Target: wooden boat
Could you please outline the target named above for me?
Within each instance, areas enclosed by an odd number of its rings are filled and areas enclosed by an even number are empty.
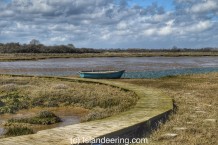
[[[80,77],[85,78],[101,79],[116,79],[121,78],[121,77],[125,71],[126,70],[117,71],[105,70],[103,71],[83,71],[79,72],[80,76]]]

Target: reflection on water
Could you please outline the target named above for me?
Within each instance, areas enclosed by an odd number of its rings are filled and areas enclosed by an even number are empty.
[[[4,121],[4,120],[1,119],[1,115],[0,118],[0,139],[2,134],[3,135],[5,131],[2,125],[3,125]]]
[[[32,61],[26,61],[4,62],[0,62],[0,73],[17,74],[40,75],[55,75],[59,76],[70,75],[76,75],[78,71],[85,70],[102,70],[109,69],[114,70],[124,69],[128,72],[156,71],[173,69],[194,68],[218,67],[218,57],[98,57],[94,58],[73,58],[55,59],[51,59]]]
[[[4,134],[4,128],[0,126],[0,136]]]

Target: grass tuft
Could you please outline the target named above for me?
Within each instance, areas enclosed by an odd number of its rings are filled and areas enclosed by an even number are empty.
[[[5,136],[17,136],[22,135],[33,134],[34,132],[31,128],[25,127],[10,127],[9,129],[8,127],[6,134],[5,132]]]
[[[62,121],[61,120],[61,119],[53,113],[48,111],[41,111],[38,115],[30,118],[13,119],[9,119],[8,122],[9,123],[27,123],[32,124],[47,125],[54,124]]]

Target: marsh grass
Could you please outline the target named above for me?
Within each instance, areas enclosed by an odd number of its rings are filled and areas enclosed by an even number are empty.
[[[69,115],[72,115],[73,111],[76,116],[80,116],[81,122],[104,118],[117,114],[120,112],[130,109],[136,103],[139,98],[132,92],[122,90],[122,89],[105,85],[94,83],[86,83],[75,81],[69,81],[52,78],[24,77],[20,77],[1,75],[0,78],[0,115],[9,113],[14,114],[26,110],[35,114],[38,110],[49,110],[41,112],[35,116],[30,116],[22,118],[12,118],[7,121],[4,125],[4,127],[7,131],[5,135],[6,137],[11,136],[30,134],[37,130],[42,125],[49,125],[57,123],[61,121],[61,118],[48,111],[53,111],[59,114],[66,114],[66,111],[70,113]]]
[[[6,134],[5,132],[5,136],[17,136],[22,135],[33,134],[34,133],[33,129],[26,127],[10,127],[9,129],[8,127]]]
[[[27,109],[28,107],[28,103],[27,101],[28,97],[20,96],[16,93],[10,93],[5,95],[4,95],[0,97],[1,101],[0,99],[0,104],[3,104],[1,105],[0,106],[0,114],[9,113],[14,113],[19,110],[23,109]]]
[[[210,73],[208,74],[188,75],[172,77],[167,77],[159,79],[130,80],[125,80],[125,81],[136,84],[141,85],[148,87],[152,87],[160,89],[167,94],[173,98],[177,107],[176,113],[172,114],[169,119],[165,124],[160,124],[159,129],[152,133],[149,139],[149,144],[154,145],[191,145],[213,145],[218,144],[217,139],[218,132],[217,131],[217,122],[218,116],[217,112],[218,108],[218,73]],[[177,136],[175,137],[166,136],[166,134],[177,134]]]
[[[88,84],[90,83],[76,82],[69,82],[56,79],[41,78],[33,77],[18,77],[6,76],[2,75],[0,81],[0,114],[9,113],[15,113],[20,110],[25,109],[29,109],[37,107],[46,108],[52,108],[65,107],[69,106],[77,108],[85,109],[89,110],[88,116],[83,116],[81,120],[83,121],[104,118],[118,113],[127,110],[132,106],[136,104],[138,97],[132,92],[124,91],[121,89],[105,85],[94,83]],[[96,113],[99,115],[91,115]]]
[[[130,52],[105,52],[103,53],[84,53],[80,54],[60,53],[20,53],[0,53],[0,61],[8,61],[27,60],[36,60],[40,59],[59,58],[81,58],[100,57],[152,57],[161,56],[170,57],[189,56],[218,56],[218,52]]]
[[[49,125],[61,122],[61,118],[57,116],[53,113],[49,111],[41,111],[40,113],[33,117],[25,118],[14,119],[16,118],[9,119],[7,122],[10,124],[13,123],[25,123],[34,124],[45,125]]]

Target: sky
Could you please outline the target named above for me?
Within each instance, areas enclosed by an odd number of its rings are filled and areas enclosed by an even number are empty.
[[[45,45],[62,45],[73,44],[77,47],[98,48],[171,48],[175,46],[181,48],[193,48],[214,47],[218,47],[218,0],[0,0],[0,43],[18,42],[22,44],[28,44],[32,39],[36,39]]]

